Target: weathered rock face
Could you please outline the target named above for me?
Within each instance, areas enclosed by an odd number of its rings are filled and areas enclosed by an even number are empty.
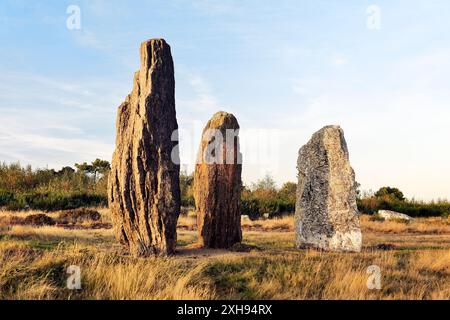
[[[362,238],[356,201],[356,191],[355,174],[349,163],[349,155],[343,131],[339,126],[328,126],[315,133],[310,141],[300,149],[298,161],[298,182],[296,212],[296,246],[300,248],[310,247],[332,251],[349,251],[360,252],[362,243]]]
[[[412,220],[413,219],[409,216],[408,215],[396,212],[387,210],[379,210],[378,212],[378,216],[386,220],[397,220],[408,221],[408,222]]]
[[[109,204],[117,238],[128,247],[135,256],[146,256],[152,254],[170,254],[174,252],[176,243],[176,226],[180,210],[179,159],[177,141],[172,141],[173,132],[178,129],[175,107],[175,86],[173,62],[169,45],[163,39],[155,39],[143,43],[140,48],[141,60],[140,70],[135,74],[133,91],[118,109],[116,148],[113,156],[111,173],[109,179]]]
[[[194,179],[194,196],[196,205],[198,229],[200,242],[203,246],[211,248],[229,248],[242,241],[241,222],[241,210],[240,196],[242,183],[241,178],[242,165],[238,137],[232,134],[238,133],[239,125],[235,117],[230,113],[220,112],[215,114],[204,129],[197,162]]]

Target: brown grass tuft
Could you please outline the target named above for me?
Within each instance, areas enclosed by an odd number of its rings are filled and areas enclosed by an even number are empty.
[[[0,287],[0,299],[346,299],[450,299],[450,233],[448,221],[444,219],[417,219],[408,225],[396,222],[373,222],[366,215],[361,218],[364,240],[364,251],[356,254],[328,253],[311,250],[298,250],[293,248],[293,217],[260,221],[243,221],[244,243],[233,251],[201,249],[195,246],[197,239],[195,216],[181,217],[179,221],[178,252],[174,257],[141,259],[131,257],[115,240],[111,229],[67,229],[56,226],[37,227],[5,224],[6,219],[11,219],[13,215],[7,212],[0,212]],[[67,269],[70,265],[80,266],[82,274],[82,288],[79,292],[66,289]],[[377,265],[381,269],[382,290],[369,290],[367,286],[367,267]],[[101,223],[111,223],[107,209],[101,209]],[[14,214],[14,217],[25,218],[31,212]],[[54,219],[59,214],[48,214]]]

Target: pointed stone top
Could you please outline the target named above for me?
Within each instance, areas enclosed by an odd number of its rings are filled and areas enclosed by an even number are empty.
[[[154,38],[145,41],[141,43],[141,46],[158,45],[168,45],[164,38]]]
[[[142,43],[140,49],[140,68],[136,75],[135,87],[137,92],[141,92],[144,95],[148,94],[152,89],[155,93],[156,88],[168,87],[172,92],[174,89],[174,65],[170,47],[164,39],[151,39]],[[164,90],[160,92],[163,94]]]
[[[338,125],[329,125],[324,127],[315,133],[313,134],[313,138],[319,136],[323,138],[325,135],[334,134],[342,136],[344,135],[344,132],[342,128]]]
[[[152,39],[142,42],[140,47],[140,51],[141,65],[140,70],[147,70],[151,68],[157,61],[169,62],[173,64],[172,60],[171,51],[170,47],[164,39]]]
[[[303,148],[307,148],[312,145],[317,145],[321,144],[326,145],[330,147],[337,148],[344,151],[344,155],[347,159],[349,157],[347,144],[344,136],[344,132],[342,128],[338,125],[328,125],[313,134],[311,140],[298,152],[301,153]]]
[[[237,120],[235,116],[233,114],[222,111],[218,111],[220,112],[215,113],[208,123],[207,128],[224,128],[235,129],[239,129],[239,125]]]
[[[327,126],[326,126],[320,130],[334,129],[337,130],[342,130],[342,128],[338,125],[329,125]]]

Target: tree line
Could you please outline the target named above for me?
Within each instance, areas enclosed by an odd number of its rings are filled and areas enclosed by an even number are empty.
[[[368,214],[374,214],[378,212],[378,210],[389,210],[406,214],[412,217],[433,217],[437,216],[448,217],[450,213],[450,203],[446,200],[440,200],[427,202],[421,201],[417,201],[413,199],[406,199],[402,191],[397,188],[391,187],[382,187],[376,193],[371,192],[359,193],[358,195],[357,202],[359,211]]]
[[[52,211],[78,208],[78,207],[101,206],[107,206],[107,176],[110,169],[109,162],[97,159],[91,163],[74,164],[74,168],[70,167],[65,167],[58,171],[46,168],[33,170],[31,166],[22,167],[20,163],[11,163],[13,164],[0,163],[0,207],[4,207],[9,210],[23,210],[30,209]]]
[[[32,209],[48,211],[53,211],[83,207],[98,206],[107,206],[107,179],[111,167],[108,161],[97,159],[90,163],[86,162],[65,167],[57,171],[53,169],[33,169],[29,165],[24,167],[17,163],[8,164],[0,162],[0,206],[10,210],[21,210]],[[242,215],[248,215],[252,220],[263,217],[272,218],[295,213],[296,192],[297,184],[293,182],[287,182],[278,188],[273,177],[267,175],[253,184],[242,186],[241,201],[242,199]],[[424,202],[406,199],[404,195],[398,188],[390,187],[384,187],[376,192],[358,192],[357,202],[359,211],[368,214],[373,214],[380,210],[391,210],[407,214],[414,217],[448,216],[450,212],[450,202],[443,200]],[[193,175],[183,170],[180,174],[180,186],[182,198],[182,206],[194,208],[195,204],[193,193]]]

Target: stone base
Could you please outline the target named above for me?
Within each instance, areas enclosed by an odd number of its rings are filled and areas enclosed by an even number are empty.
[[[362,233],[358,231],[345,232],[347,233],[340,232],[336,232],[330,237],[324,234],[310,234],[306,235],[301,232],[297,232],[296,243],[296,248],[302,249],[309,248],[313,248],[326,251],[343,252],[360,252],[362,247]]]

